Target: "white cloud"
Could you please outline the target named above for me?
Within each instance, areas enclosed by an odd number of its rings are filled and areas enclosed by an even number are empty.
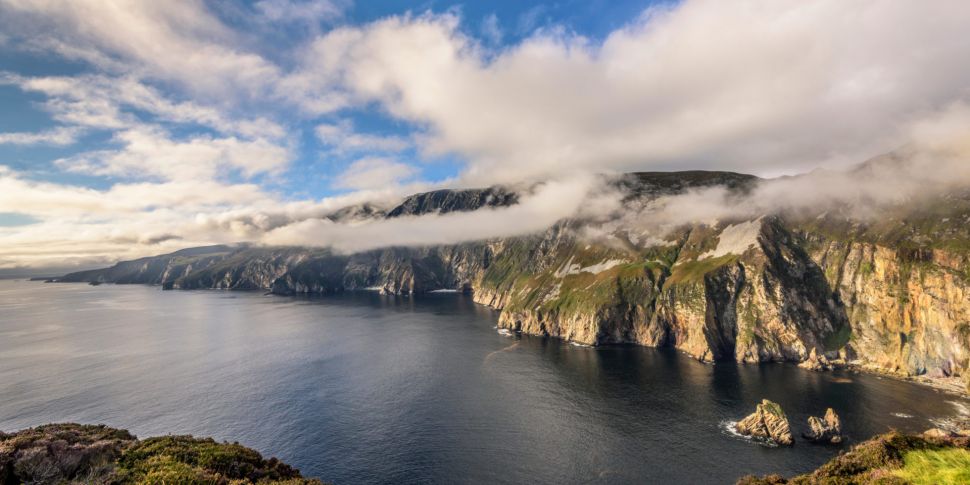
[[[333,20],[341,17],[346,9],[348,2],[325,0],[259,0],[255,5],[256,9],[269,20],[285,22],[298,21],[316,21]]]
[[[131,178],[158,178],[164,180],[208,180],[236,171],[246,178],[260,174],[277,172],[283,169],[290,159],[287,149],[263,139],[241,140],[234,137],[216,138],[202,135],[183,140],[173,140],[167,132],[156,127],[146,126],[136,126],[116,134],[113,140],[124,145],[120,150],[106,150],[82,153],[68,158],[58,160],[57,164],[68,171],[101,175],[125,176]]]
[[[283,127],[263,117],[249,118],[245,117],[237,118],[229,116],[221,110],[189,101],[176,102],[161,94],[158,90],[131,76],[113,77],[101,75],[26,77],[10,73],[0,73],[0,84],[16,85],[24,91],[41,93],[49,98],[43,104],[56,120],[68,123],[97,128],[116,129],[136,124],[137,118],[129,111],[138,110],[148,112],[162,121],[177,123],[195,123],[212,128],[223,133],[253,137],[282,138],[285,134]]]
[[[358,190],[375,189],[397,185],[415,175],[418,171],[414,166],[384,158],[364,158],[356,161],[336,177],[333,187]]]
[[[563,218],[575,215],[590,196],[603,189],[600,179],[582,176],[547,182],[513,206],[481,209],[476,211],[401,217],[351,223],[337,223],[324,219],[307,219],[269,231],[260,241],[272,245],[295,245],[332,247],[337,251],[350,253],[391,246],[424,246],[456,243],[528,234],[544,230]]]
[[[493,56],[459,30],[458,19],[450,14],[391,17],[365,26],[336,29],[316,41],[308,50],[312,64],[305,69],[358,103],[377,102],[396,117],[428,127],[422,145],[429,153],[456,152],[471,161],[466,177],[481,181],[508,180],[574,170],[614,170],[690,168],[727,168],[765,173],[800,171],[823,163],[855,162],[905,143],[906,126],[919,121],[926,113],[968,96],[970,64],[958,61],[970,54],[970,38],[964,34],[970,3],[952,1],[917,3],[901,0],[874,2],[821,1],[808,4],[794,0],[731,3],[711,0],[689,0],[672,8],[648,10],[642,17],[598,42],[552,30],[536,35]]]
[[[539,4],[541,5],[535,5],[519,15],[517,23],[517,29],[519,34],[524,35],[531,33],[540,25],[541,17],[545,14],[549,7]]]
[[[53,129],[41,132],[14,132],[0,133],[0,144],[29,145],[39,144],[60,145],[68,145],[72,144],[77,140],[80,130],[73,127],[59,127]]]
[[[0,212],[17,212],[48,220],[52,218],[106,220],[112,216],[129,215],[155,207],[173,207],[181,211],[192,211],[239,204],[258,205],[271,199],[256,186],[251,184],[236,184],[230,185],[204,180],[184,180],[160,183],[131,183],[117,184],[104,191],[81,187],[31,180],[5,167],[0,166]]]
[[[374,199],[390,200],[404,191],[429,188],[416,178],[418,168],[384,157],[416,146],[425,155],[456,154],[468,164],[457,185],[472,186],[589,172],[708,168],[775,174],[859,161],[906,144],[938,156],[902,177],[926,187],[963,179],[970,128],[970,76],[967,2],[749,0],[740,2],[693,0],[651,10],[600,40],[586,39],[550,23],[542,8],[531,9],[518,23],[531,37],[515,45],[495,46],[502,33],[496,17],[486,17],[477,33],[485,42],[464,33],[455,13],[391,16],[366,25],[338,27],[288,52],[258,35],[285,37],[294,22],[339,20],[344,3],[265,0],[254,6],[263,16],[254,32],[231,28],[201,0],[166,2],[78,0],[0,0],[2,47],[29,53],[49,52],[85,63],[91,70],[84,75],[35,77],[0,72],[0,82],[48,97],[41,104],[61,127],[44,132],[0,134],[2,143],[69,143],[78,132],[110,130],[117,148],[78,153],[58,161],[59,170],[112,176],[117,183],[106,190],[40,182],[0,167],[0,210],[29,214],[42,220],[29,226],[0,229],[0,267],[9,262],[52,263],[60,256],[74,261],[143,255],[188,245],[249,239],[330,241],[348,250],[380,243],[429,244],[532,231],[567,212],[579,196],[559,193],[561,208],[541,196],[524,208],[407,221],[422,230],[410,237],[393,221],[359,231],[315,220],[341,204]],[[759,211],[772,204],[805,206],[851,193],[884,201],[877,186],[835,177],[798,179],[821,186],[766,184],[742,206],[712,191],[667,201],[655,221],[675,221]],[[334,178],[333,186],[358,191],[340,199],[288,201],[253,182],[265,174],[284,174],[294,156],[295,127],[309,129],[334,152],[362,158]],[[353,109],[374,110],[401,121],[416,137],[357,132],[348,121],[312,126],[307,117]],[[885,177],[894,195],[912,196],[914,185]],[[583,203],[611,208],[610,197],[595,197]]]
[[[257,96],[265,93],[280,76],[280,71],[275,65],[258,55],[240,48],[241,36],[227,27],[208,11],[201,0],[150,2],[131,0],[112,2],[96,0],[1,0],[0,4],[5,32],[54,45],[71,45],[89,61],[108,60],[102,67],[109,69],[125,66],[129,71],[179,83],[197,93],[222,98],[231,95]]]
[[[348,120],[342,120],[337,123],[320,124],[315,129],[316,136],[323,144],[331,147],[338,152],[400,152],[411,146],[410,141],[403,137],[390,135],[386,136],[355,132],[352,122]]]
[[[345,206],[369,200],[383,201],[396,200],[400,195],[385,190],[312,201],[287,202],[253,184],[229,184],[204,180],[178,180],[167,182],[120,183],[102,190],[31,180],[23,174],[0,165],[0,212],[17,212],[37,219],[37,223],[15,227],[0,227],[0,267],[57,267],[110,263],[119,259],[129,259],[176,250],[185,247],[259,239],[266,231],[309,218],[318,218]]]
[[[492,44],[500,44],[504,34],[499,23],[497,15],[493,13],[483,18],[480,28],[481,33],[488,42]]]

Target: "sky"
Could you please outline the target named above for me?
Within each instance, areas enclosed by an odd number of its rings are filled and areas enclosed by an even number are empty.
[[[493,2],[305,0],[214,1],[0,0],[0,268],[81,268],[203,244],[278,240],[265,235],[291,224],[316,224],[323,214],[363,200],[390,203],[405,194],[442,187],[475,187],[565,178],[565,187],[584,174],[652,170],[732,170],[770,177],[827,168],[843,168],[909,144],[942,120],[962,138],[970,94],[970,3],[959,0],[920,2],[902,0],[626,1]]]

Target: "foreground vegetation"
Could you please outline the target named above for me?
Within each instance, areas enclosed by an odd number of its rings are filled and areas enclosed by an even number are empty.
[[[891,432],[859,444],[850,451],[838,456],[811,473],[788,479],[775,475],[760,477],[747,476],[741,479],[737,485],[777,485],[781,484],[804,485],[819,485],[882,484],[887,485],[906,484],[921,485],[970,484],[970,438],[964,437],[930,436],[912,436]]]
[[[10,434],[0,433],[0,484],[8,485],[35,483],[120,485],[125,484],[170,485],[232,485],[255,484],[323,485],[317,480],[303,478],[297,470],[273,458],[266,460],[256,451],[235,443],[219,443],[210,438],[197,438],[190,436],[165,436],[140,440],[126,431],[106,427],[68,423],[46,425]]]
[[[943,450],[921,450],[907,452],[903,457],[904,467],[894,472],[896,476],[918,485],[923,485],[949,483],[959,483],[970,484],[970,450],[964,449],[947,449]]]

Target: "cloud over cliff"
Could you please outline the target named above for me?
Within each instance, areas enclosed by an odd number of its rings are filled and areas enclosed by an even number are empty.
[[[609,192],[604,179],[590,176],[580,176],[545,182],[526,193],[516,205],[498,208],[482,208],[474,211],[399,217],[349,223],[335,222],[325,219],[307,219],[269,231],[260,241],[266,244],[333,247],[337,252],[350,253],[391,246],[427,246],[477,241],[493,238],[517,236],[543,231],[562,219],[575,216],[589,210],[591,205],[597,205],[597,199]],[[609,196],[608,200],[618,204],[618,199]]]

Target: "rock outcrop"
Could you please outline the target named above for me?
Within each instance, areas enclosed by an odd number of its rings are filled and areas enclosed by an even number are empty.
[[[323,485],[318,480],[304,479],[298,471],[274,458],[266,460],[257,452],[244,446],[188,436],[169,436],[140,440],[126,431],[107,427],[69,423],[45,425],[9,434],[0,433],[0,485],[74,483],[123,485],[141,483],[201,483],[219,485],[252,484]]]
[[[6,484],[27,483],[55,483],[79,479],[95,474],[100,474],[99,470],[108,467],[120,458],[124,450],[137,440],[126,431],[113,429],[102,426],[85,426],[68,424],[43,426],[11,434],[0,433],[0,483]]]
[[[780,405],[764,398],[761,403],[757,405],[756,411],[736,424],[736,429],[738,433],[767,441],[775,444],[789,446],[794,443],[788,420]]]
[[[802,436],[809,441],[817,443],[838,444],[842,442],[842,432],[840,419],[832,408],[828,408],[823,418],[812,416],[808,417],[808,424],[809,428]]]
[[[398,217],[410,215],[418,215],[430,213],[444,213],[476,210],[485,207],[500,207],[512,205],[518,202],[519,194],[502,186],[495,186],[483,189],[450,190],[446,189],[412,195],[408,197],[397,206],[387,213],[387,217]]]

